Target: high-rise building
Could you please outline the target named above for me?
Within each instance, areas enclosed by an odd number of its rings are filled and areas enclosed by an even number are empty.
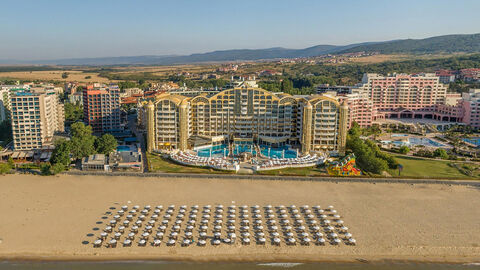
[[[0,85],[0,123],[6,120],[10,120],[10,114],[11,108],[10,103],[11,103],[10,99],[11,93],[17,91],[26,89],[30,89],[28,85]]]
[[[475,128],[480,128],[480,89],[472,89],[466,93],[462,93],[462,98],[459,105],[462,109],[462,115],[463,117],[462,122]]]
[[[340,86],[325,84],[321,84],[316,87],[316,93],[318,94],[331,93],[335,93],[341,95],[351,94],[352,92],[352,86]]]
[[[189,97],[167,93],[156,96],[154,100],[149,101],[143,106],[147,135],[147,147],[149,151],[178,149],[183,151],[194,148],[198,143],[215,146],[236,144],[245,145],[266,145],[274,147],[281,147],[286,145],[299,147],[303,153],[316,152],[332,152],[343,154],[345,150],[348,108],[333,97],[323,95],[301,96],[293,96],[286,94],[275,94],[259,88],[251,88],[247,86],[241,88],[227,89],[211,96],[201,95],[194,97]]]
[[[29,90],[24,89],[11,92],[11,107],[12,129],[14,145],[14,150],[25,150],[40,149],[52,143],[54,133],[57,131],[64,132],[64,111],[63,104],[60,103],[57,94],[52,90],[39,90],[41,89]]]
[[[427,118],[432,119],[435,111],[436,105],[446,103],[447,87],[443,84],[439,82],[439,77],[434,74],[426,73],[414,74],[416,75],[400,74],[391,74],[387,76],[383,76],[378,74],[365,74],[361,83],[356,88],[361,92],[367,95],[372,102],[374,107],[378,111],[377,115],[381,118]]]
[[[91,125],[94,133],[114,132],[121,130],[120,109],[120,89],[115,85],[111,85],[107,87],[89,85],[83,92],[84,123]]]
[[[367,127],[372,125],[373,120],[377,117],[377,113],[370,98],[364,93],[358,92],[354,92],[343,96],[339,96],[338,98],[343,101],[344,100],[347,105],[349,110],[348,115],[348,120],[347,124],[349,128],[352,126],[353,122],[356,122],[359,126],[363,127]]]
[[[8,89],[0,89],[0,123],[8,119],[9,118],[10,102],[10,90]]]

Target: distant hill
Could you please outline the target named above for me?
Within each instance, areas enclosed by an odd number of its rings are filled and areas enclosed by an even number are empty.
[[[241,61],[268,60],[268,59],[287,58],[308,57],[322,55],[335,52],[342,49],[346,49],[348,46],[319,45],[313,47],[302,49],[271,48],[263,49],[240,49],[217,51],[179,56],[141,56],[119,57],[89,58],[66,59],[25,62],[21,64],[45,64],[68,65],[127,65],[132,64],[151,65],[158,64],[163,65],[208,62]]]
[[[141,56],[115,57],[89,58],[63,59],[53,60],[31,61],[0,60],[0,64],[20,64],[65,65],[91,65],[95,66],[104,65],[165,65],[195,63],[210,62],[240,61],[267,60],[285,58],[312,57],[328,54],[336,54],[365,51],[366,52],[378,52],[386,54],[395,53],[409,53],[420,54],[446,52],[446,53],[459,52],[480,52],[480,34],[470,34],[466,35],[450,35],[440,36],[423,39],[414,39],[396,40],[381,42],[370,42],[346,45],[345,46],[327,45],[319,45],[303,49],[289,49],[280,47],[263,49],[238,49],[217,51],[187,55],[169,55],[157,56],[153,55]]]
[[[339,52],[343,53],[348,52],[358,52],[362,51],[371,52],[378,52],[386,54],[397,53],[411,53],[420,54],[446,52],[448,53],[457,52],[480,52],[480,34],[472,34],[468,35],[450,35],[440,36],[423,39],[409,39],[393,41],[375,44],[363,45],[353,47]]]

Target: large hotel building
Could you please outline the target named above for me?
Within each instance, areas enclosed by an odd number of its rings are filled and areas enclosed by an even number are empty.
[[[372,103],[374,108],[377,109],[376,118],[400,118],[404,117],[409,118],[433,118],[436,106],[440,104],[445,104],[447,91],[447,87],[443,84],[439,82],[439,77],[434,74],[426,73],[413,75],[401,74],[395,74],[387,76],[383,76],[378,74],[365,74],[360,85],[356,88],[359,92],[365,94]]]
[[[182,150],[193,149],[200,145],[240,144],[245,143],[261,145],[278,146],[288,145],[298,147],[304,154],[314,151],[343,154],[345,150],[347,127],[347,117],[348,109],[346,105],[341,105],[337,99],[326,95],[296,96],[280,93],[271,93],[261,88],[244,87],[229,89],[213,94],[201,94],[194,97],[189,97],[178,94],[164,93],[147,102],[140,109],[140,124],[144,124],[147,135],[147,151],[171,150],[176,149]]]
[[[101,86],[88,85],[86,89],[83,90],[83,99],[84,119],[85,123],[91,126],[94,133],[114,132],[121,129],[120,110],[120,89],[115,84],[107,87]]]
[[[17,90],[11,93],[10,99],[12,127],[14,147],[15,150],[29,150],[40,149],[52,143],[53,136],[56,131],[64,132],[64,113],[63,104],[59,103],[58,95],[52,90]]]
[[[339,95],[339,99],[344,100],[349,108],[349,117],[348,126],[355,122],[364,127],[370,126],[374,123],[379,123],[386,119],[408,118],[417,119],[429,119],[441,121],[456,122],[462,122],[468,124],[472,122],[469,117],[463,117],[469,113],[465,111],[467,107],[462,105],[462,96],[457,93],[447,93],[447,86],[440,82],[439,77],[434,74],[425,73],[411,75],[407,74],[390,74],[386,76],[375,74],[365,74],[361,83],[352,88],[352,93],[344,95]],[[463,100],[468,100],[471,95],[464,95]]]

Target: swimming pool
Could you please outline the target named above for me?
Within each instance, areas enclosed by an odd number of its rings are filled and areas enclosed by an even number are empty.
[[[429,138],[421,138],[411,137],[413,138],[409,138],[408,141],[393,141],[393,145],[394,144],[398,146],[408,146],[421,145],[429,147],[445,147],[445,145],[435,141]]]
[[[117,152],[127,152],[132,151],[132,147],[127,145],[119,145],[121,146],[117,146]]]
[[[480,146],[480,137],[473,137],[469,138],[463,138],[462,140],[468,143],[474,144],[476,146]]]
[[[205,157],[219,157],[228,156],[229,152],[228,148],[226,144],[220,144],[222,145],[218,145],[206,148],[201,149],[196,151],[198,156]]]
[[[411,137],[413,138],[409,138],[409,140],[410,144],[417,145],[422,145],[432,147],[445,147],[445,145],[441,143],[435,141],[429,138],[419,138]]]
[[[262,155],[272,158],[295,158],[297,157],[297,153],[296,151],[291,149],[287,146],[283,146],[278,148],[273,148],[266,146],[261,146],[261,151]]]
[[[405,134],[391,134],[391,137],[406,137],[409,135]]]
[[[291,149],[287,146],[277,147],[278,148],[271,147],[264,145],[260,145],[261,154],[268,157],[273,158],[297,158],[297,151]],[[223,144],[214,146],[202,149],[196,151],[198,156],[205,157],[221,157],[229,155],[229,150],[227,144]],[[256,151],[252,144],[248,143],[248,144],[242,143],[244,144],[235,144],[233,150],[233,154],[236,155],[247,152],[256,155]]]

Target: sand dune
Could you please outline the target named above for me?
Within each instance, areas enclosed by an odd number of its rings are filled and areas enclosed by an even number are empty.
[[[462,186],[430,185],[302,182],[286,181],[211,180],[190,178],[186,179],[164,179],[125,177],[69,176],[44,177],[24,175],[0,176],[0,258],[61,259],[89,259],[93,260],[112,259],[167,259],[213,261],[225,260],[248,261],[351,261],[358,259],[375,260],[386,259],[449,262],[472,262],[480,260],[480,190]],[[138,247],[109,249],[105,248],[93,248],[92,243],[95,238],[88,234],[98,235],[94,228],[103,229],[109,219],[102,219],[106,211],[116,212],[123,205],[167,205],[217,204],[230,205],[233,200],[238,205],[319,204],[323,206],[334,205],[358,242],[358,246],[279,246],[236,245],[175,247]],[[85,240],[90,244],[82,244]]]

